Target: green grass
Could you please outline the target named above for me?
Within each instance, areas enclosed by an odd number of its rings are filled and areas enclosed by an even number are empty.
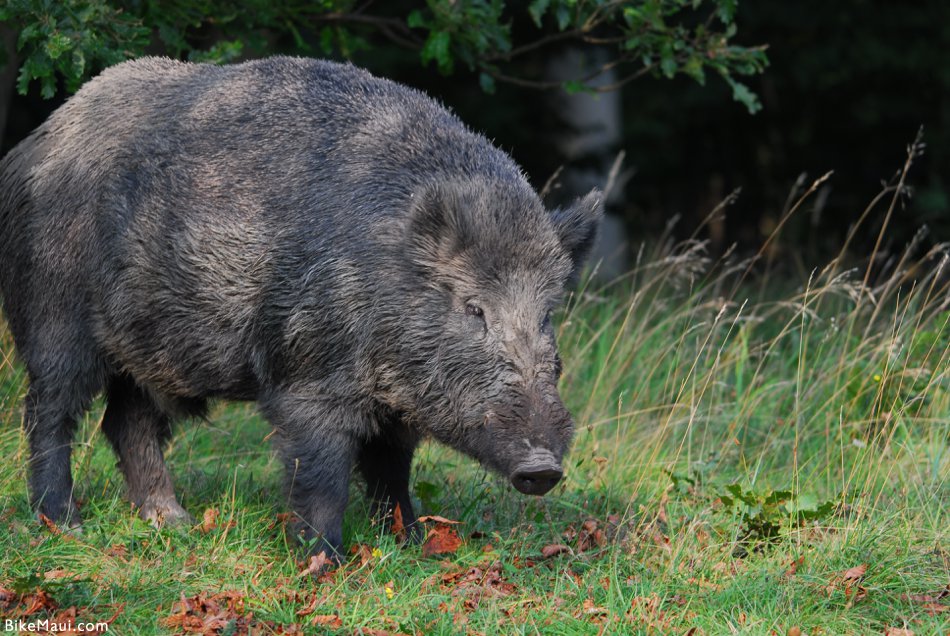
[[[367,520],[367,504],[355,482],[344,529],[347,544],[367,547],[336,573],[317,582],[299,575],[302,555],[281,529],[280,468],[266,440],[269,429],[251,405],[220,404],[206,421],[181,425],[167,454],[183,505],[199,519],[207,508],[219,510],[217,528],[154,529],[136,518],[122,497],[123,481],[98,426],[101,404],[82,422],[72,466],[85,521],[81,536],[55,534],[32,519],[26,494],[26,444],[18,425],[24,379],[5,331],[0,352],[0,588],[19,594],[0,604],[7,616],[25,611],[31,590],[42,589],[57,603],[52,616],[73,606],[84,620],[113,619],[112,634],[170,633],[180,630],[166,623],[184,596],[219,605],[193,608],[193,629],[237,633],[359,633],[359,629],[431,634],[789,634],[869,634],[903,627],[921,635],[948,633],[947,598],[936,598],[950,580],[950,296],[946,245],[921,256],[916,245],[869,277],[863,269],[844,273],[837,262],[795,280],[747,276],[748,264],[707,259],[700,243],[662,245],[641,257],[627,277],[601,289],[588,285],[573,296],[559,323],[565,371],[561,390],[579,425],[565,481],[544,499],[526,499],[455,452],[428,443],[420,450],[413,475],[419,511],[459,520],[463,546],[454,554],[424,558],[419,547],[403,548]],[[569,551],[544,560],[542,548],[564,543]],[[845,580],[845,571],[866,565],[862,578]],[[336,615],[317,627],[309,624],[315,615]]]

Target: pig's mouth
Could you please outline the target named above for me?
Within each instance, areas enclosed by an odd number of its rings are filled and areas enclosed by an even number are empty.
[[[529,457],[518,465],[513,472],[510,479],[514,487],[519,491],[525,494],[539,496],[543,495],[552,489],[560,480],[563,475],[563,470],[549,451],[534,449]]]

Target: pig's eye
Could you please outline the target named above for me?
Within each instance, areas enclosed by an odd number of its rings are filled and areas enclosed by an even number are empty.
[[[551,329],[551,313],[550,309],[546,314],[542,321],[541,326],[541,331],[546,332]]]
[[[472,303],[467,303],[465,309],[466,315],[473,316],[479,318],[484,319],[484,312],[482,308]]]

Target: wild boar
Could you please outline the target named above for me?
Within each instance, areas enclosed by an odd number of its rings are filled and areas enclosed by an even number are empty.
[[[144,518],[160,524],[189,518],[176,499],[162,452],[174,419],[203,413],[209,399],[255,400],[274,429],[291,505],[314,552],[339,553],[351,471],[360,468],[377,511],[385,515],[398,504],[406,524],[414,522],[409,492],[411,457],[421,438],[431,436],[509,478],[524,494],[543,495],[560,479],[574,424],[556,389],[560,366],[550,316],[592,245],[601,213],[601,193],[594,191],[567,208],[547,211],[515,162],[426,95],[352,66],[277,56],[227,67],[147,58],[115,65],[85,85],[0,162],[0,288],[10,329],[29,379],[23,423],[30,443],[30,497],[36,510],[59,523],[78,524],[70,466],[70,447],[78,419],[102,390],[108,402],[101,427],[117,454],[131,500]]]

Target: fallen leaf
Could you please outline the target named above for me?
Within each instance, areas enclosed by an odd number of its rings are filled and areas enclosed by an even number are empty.
[[[397,502],[393,511],[393,519],[391,529],[392,533],[396,536],[398,541],[403,542],[406,540],[406,529],[404,523],[400,504]]]
[[[217,508],[209,508],[204,511],[202,521],[199,527],[200,531],[204,534],[209,533],[217,527],[217,520],[220,513]]]
[[[322,551],[319,554],[310,556],[307,563],[306,567],[299,572],[298,577],[304,577],[310,575],[319,575],[324,573],[333,567],[333,561],[327,557],[326,552]]]
[[[297,519],[296,515],[293,513],[278,513],[273,521],[268,525],[268,530],[271,530],[275,528],[279,525],[286,530],[286,525],[296,523]]]
[[[800,556],[797,560],[792,560],[788,568],[784,573],[786,577],[794,576],[797,572],[798,567],[802,565],[804,561],[804,556]]]
[[[573,542],[576,538],[576,550],[578,553],[590,551],[595,548],[603,547],[607,542],[607,537],[603,530],[599,528],[598,522],[592,518],[584,521],[579,532],[575,528],[571,523],[561,535],[569,542]]]
[[[909,629],[901,628],[887,627],[884,631],[884,636],[914,636],[914,632]]]
[[[317,594],[313,594],[307,606],[301,609],[297,610],[296,615],[299,616],[307,616],[314,613],[318,605],[320,605],[326,602],[326,598]]]
[[[111,557],[116,558],[121,560],[125,560],[128,555],[128,550],[126,545],[122,544],[113,544],[106,550],[105,554]]]
[[[44,514],[39,512],[39,519],[48,529],[52,534],[57,535],[61,535],[62,531],[57,524]]]
[[[708,580],[702,576],[698,578],[694,577],[688,577],[687,582],[695,585],[700,588],[710,589],[716,591],[720,591],[723,589],[723,585]]]
[[[437,515],[426,515],[418,518],[418,522],[422,523],[433,522],[443,524],[460,524],[460,521],[451,520]]]
[[[517,590],[516,586],[503,579],[501,563],[495,560],[486,570],[480,567],[473,567],[467,570],[462,576],[453,578],[455,586],[452,592],[453,596],[460,596],[464,598],[463,607],[467,612],[477,609],[482,599],[504,597],[511,595]]]
[[[17,611],[18,615],[22,617],[30,616],[39,612],[52,610],[57,608],[57,604],[53,598],[49,596],[47,592],[40,588],[36,588],[35,590],[26,594],[20,595],[15,599],[15,604],[23,607]]]
[[[837,574],[832,577],[825,589],[826,593],[830,596],[843,585],[843,593],[848,600],[846,606],[850,608],[854,602],[863,599],[867,596],[867,589],[858,584],[864,576],[868,568],[867,564],[860,564]]]
[[[382,555],[378,548],[371,548],[366,544],[360,543],[352,546],[349,553],[359,557],[359,566],[361,567],[365,566],[373,560],[373,558],[378,558]]]
[[[182,632],[212,635],[219,633],[232,623],[235,627],[235,633],[247,633],[249,626],[248,619],[245,615],[244,595],[236,591],[223,591],[210,596],[200,593],[192,597],[186,597],[182,593],[179,600],[172,605],[172,614],[162,621],[166,626],[179,628]]]
[[[339,629],[343,627],[343,623],[339,616],[332,614],[327,615],[323,614],[318,615],[314,615],[309,624],[316,626],[316,625],[325,626],[334,629]]]
[[[425,558],[436,554],[451,554],[456,552],[461,545],[461,540],[459,536],[453,528],[445,523],[439,522],[435,527],[430,530],[422,547],[422,553]]]
[[[543,547],[541,551],[542,558],[547,559],[563,553],[570,553],[570,549],[567,545],[561,544],[551,544]]]
[[[69,578],[75,577],[75,575],[63,569],[54,569],[46,572],[43,575],[45,581],[52,581],[60,579]]]
[[[596,615],[606,615],[609,611],[605,608],[596,606],[591,599],[588,598],[583,601],[582,606],[582,613],[589,616]]]
[[[902,594],[900,598],[903,600],[921,603],[937,603],[944,599],[950,600],[950,584],[949,584],[940,591],[928,594],[920,594],[914,595]]]

